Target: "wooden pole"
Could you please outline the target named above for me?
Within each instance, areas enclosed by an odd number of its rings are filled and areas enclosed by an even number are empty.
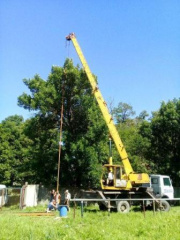
[[[155,201],[153,199],[153,215],[155,215]]]
[[[74,202],[74,216],[73,214],[74,218],[75,219],[76,207],[76,202]]]
[[[145,218],[145,208],[144,199],[143,201],[143,212]]]
[[[63,100],[64,96],[63,97],[64,93],[64,87],[62,87],[62,102],[61,111],[60,126],[60,132],[59,147],[59,151],[58,162],[58,166],[57,181],[57,191],[59,191],[59,186],[60,170],[60,166],[61,154],[62,138],[62,133],[63,117],[64,106],[63,102],[64,104],[64,98]]]
[[[110,200],[108,200],[108,216],[110,216]]]
[[[81,217],[83,217],[83,201],[81,201]]]

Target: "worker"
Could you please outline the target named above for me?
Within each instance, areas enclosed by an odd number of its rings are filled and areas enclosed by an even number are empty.
[[[71,195],[67,189],[65,192],[65,200],[64,204],[67,205],[69,211],[69,202],[71,198]]]
[[[47,212],[49,212],[53,210],[56,210],[56,202],[54,198],[48,205],[48,207],[46,211]]]
[[[58,208],[58,205],[60,205],[61,198],[61,194],[59,192],[58,190],[56,193],[56,203]]]
[[[113,174],[112,169],[109,169],[108,177],[107,180],[107,184],[108,186],[112,186],[113,184],[114,175]]]
[[[52,189],[52,191],[50,193],[50,203],[54,198],[55,200],[56,193],[54,189]]]

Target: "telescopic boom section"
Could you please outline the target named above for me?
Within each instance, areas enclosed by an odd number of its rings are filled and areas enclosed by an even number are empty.
[[[89,81],[92,87],[93,93],[99,105],[99,106],[104,118],[109,130],[111,136],[114,142],[119,153],[124,166],[125,171],[128,176],[131,173],[133,173],[133,170],[128,158],[128,156],[121,140],[117,130],[114,123],[112,116],[111,116],[107,107],[107,105],[103,98],[103,97],[99,89],[95,79],[92,74],[84,56],[78,43],[74,33],[70,33],[66,38],[66,40],[70,41],[71,40],[72,41],[78,55],[85,71]]]

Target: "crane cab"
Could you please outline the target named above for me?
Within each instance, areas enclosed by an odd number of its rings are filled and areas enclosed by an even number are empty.
[[[130,184],[124,171],[124,167],[120,165],[116,165],[106,164],[103,167],[103,171],[101,179],[101,188],[105,190],[125,190],[129,188],[131,188],[131,184]]]

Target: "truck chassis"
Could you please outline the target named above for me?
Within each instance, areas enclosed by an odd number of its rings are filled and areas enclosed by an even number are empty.
[[[131,206],[139,206],[143,209],[144,208],[149,210],[155,208],[155,210],[160,211],[168,211],[170,210],[170,206],[168,202],[164,199],[157,199],[153,193],[153,190],[150,188],[135,188],[137,189],[133,189],[130,191],[111,191],[95,190],[91,190],[87,191],[82,189],[80,198],[85,199],[92,200],[92,202],[96,202],[96,198],[100,210],[108,210],[106,209],[113,210],[123,213],[128,213],[130,210]]]

